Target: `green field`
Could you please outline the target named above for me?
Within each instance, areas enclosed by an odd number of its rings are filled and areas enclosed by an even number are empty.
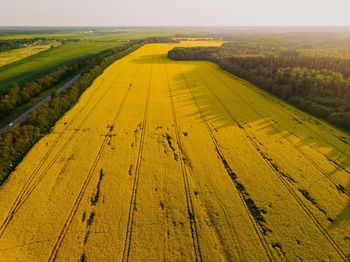
[[[57,67],[90,55],[95,54],[103,50],[117,46],[119,44],[115,42],[76,42],[72,43],[66,43],[60,46],[42,52],[6,66],[0,68],[0,93],[7,89],[13,82],[22,83],[36,78],[37,77],[48,73]]]
[[[42,38],[59,39],[65,38],[66,39],[87,39],[91,40],[98,39],[122,39],[141,38],[154,36],[169,35],[180,33],[191,33],[195,32],[195,28],[161,28],[163,27],[155,28],[87,28],[87,27],[76,30],[71,29],[67,28],[63,28],[55,30],[51,28],[45,31],[41,31],[38,29],[31,29],[33,30],[26,29],[22,29],[18,28],[11,32],[12,31],[1,30],[0,26],[0,40],[19,39],[29,39],[38,37]]]
[[[80,42],[70,42],[62,45],[23,59],[17,59],[16,63],[0,67],[0,94],[6,90],[13,82],[21,83],[35,79],[40,76],[51,72],[54,68],[79,59],[86,56],[97,53],[103,50],[114,47],[126,41],[156,36],[168,36],[177,33],[176,29],[154,28],[125,28],[95,29],[83,28],[78,31],[73,29],[60,32],[48,32],[34,31],[32,32],[24,30],[22,34],[7,34],[0,30],[0,40],[19,39],[25,39],[37,37],[51,39],[57,39],[57,41],[70,40],[76,39]],[[186,33],[192,32],[190,28],[179,32]]]
[[[37,45],[21,48],[0,52],[0,67],[4,66],[6,65],[20,60],[48,49],[52,45],[48,44],[45,44],[47,45]]]

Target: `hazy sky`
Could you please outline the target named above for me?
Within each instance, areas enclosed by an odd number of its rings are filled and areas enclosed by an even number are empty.
[[[170,0],[41,0],[1,0],[0,7],[0,25],[38,25],[57,26],[64,25],[79,26],[83,25],[110,26],[220,26],[282,25],[350,25],[350,0]]]

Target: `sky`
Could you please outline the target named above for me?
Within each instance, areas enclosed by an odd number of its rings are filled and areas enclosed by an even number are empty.
[[[350,26],[350,0],[171,0],[50,0],[2,0],[0,6],[0,26],[7,26],[124,26]]]

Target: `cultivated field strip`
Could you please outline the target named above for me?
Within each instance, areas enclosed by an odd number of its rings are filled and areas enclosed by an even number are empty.
[[[107,143],[95,168],[96,172],[91,178],[90,182],[86,189],[83,197],[66,233],[59,250],[58,255],[58,260],[66,260],[72,257],[86,256],[88,258],[93,254],[99,253],[102,261],[107,260],[121,260],[125,240],[127,219],[129,209],[130,197],[132,193],[132,183],[129,165],[133,165],[132,173],[134,173],[136,158],[139,145],[141,126],[140,124],[144,114],[144,104],[147,93],[144,89],[144,84],[147,83],[150,68],[142,65],[137,58],[135,61],[137,68],[141,64],[139,72],[134,82],[126,81],[125,86],[131,89],[111,134]],[[135,142],[132,134],[136,126],[137,133]],[[107,102],[114,104],[114,99],[112,98]],[[131,130],[131,135],[126,135],[127,130]],[[103,241],[104,249],[99,248]],[[124,222],[118,223],[119,218]],[[101,180],[101,171],[104,177]],[[124,168],[116,168],[116,165],[122,167]],[[108,235],[108,240],[103,236]],[[129,139],[124,140],[125,136]],[[104,238],[101,243],[101,238]]]
[[[259,151],[263,159],[271,166],[271,170],[281,178],[286,185],[293,193],[311,219],[343,258],[345,258],[346,252],[338,244],[344,240],[344,236],[342,237],[337,233],[328,233],[326,228],[329,227],[329,223],[335,220],[328,213],[330,208],[324,209],[324,205],[328,198],[328,202],[333,201],[330,207],[341,211],[343,206],[347,204],[349,200],[348,187],[346,184],[340,184],[332,178],[336,175],[342,176],[342,173],[332,173],[331,176],[324,170],[319,167],[319,163],[314,163],[310,156],[305,153],[290,141],[289,136],[283,136],[284,141],[288,143],[288,148],[293,149],[303,157],[310,165],[325,177],[318,175],[313,178],[310,173],[299,183],[300,178],[294,174],[292,169],[285,171],[275,162],[271,158],[271,152],[263,152],[266,148],[259,145],[263,144],[257,139],[262,135],[258,133],[250,134],[251,130],[244,127],[245,123],[238,120],[234,118],[235,123],[239,125],[246,135],[252,142],[257,151]],[[264,112],[265,109],[258,110],[251,105],[239,94],[227,84],[223,85],[231,95],[242,101],[247,108],[244,112],[252,111],[261,118],[266,118],[260,112]],[[327,182],[331,182],[330,184],[322,183],[323,188],[331,191],[332,199],[329,199],[329,194],[323,195],[322,192],[317,191],[320,185],[320,181]],[[279,120],[271,127],[276,131],[278,125],[282,127],[278,133],[284,131],[289,132]],[[233,117],[228,107],[221,103],[227,113]],[[276,113],[279,111],[278,105],[274,104]],[[311,201],[314,207],[306,207]],[[324,162],[328,162],[326,158],[321,158]],[[200,78],[205,82],[203,74]],[[321,213],[321,218],[316,214]],[[308,191],[312,193],[310,198]],[[215,79],[220,79],[217,75]],[[199,70],[196,74],[200,74]],[[214,70],[211,74],[215,74]],[[270,144],[274,142],[271,140]],[[292,167],[296,168],[294,164]],[[275,155],[272,158],[275,159]]]
[[[335,179],[330,176],[326,170],[319,166],[319,163],[316,163],[314,159],[302,150],[299,146],[302,142],[301,140],[295,132],[291,131],[289,127],[280,121],[277,124],[276,121],[271,121],[271,128],[277,133],[281,133],[286,132],[289,134],[287,135],[282,134],[284,139],[300,154],[303,155],[312,166],[325,176],[328,181],[333,184],[335,188],[339,190],[343,193],[349,196],[348,189],[343,185],[339,184]],[[233,96],[237,97],[251,110],[257,115],[261,117],[262,119],[266,117],[260,111],[264,111],[267,109],[262,107],[259,112],[257,108],[255,108],[245,99],[226,82],[222,78],[218,76],[217,72],[210,70],[205,64],[205,70],[212,75],[219,81],[231,92]],[[334,160],[328,163],[333,166],[340,171],[344,170],[343,171],[350,174],[350,172],[339,163],[337,165]],[[280,103],[272,103],[274,110],[279,110]],[[298,140],[299,145],[294,142],[288,138],[291,136]],[[330,142],[325,142],[330,146],[334,146],[329,143]],[[319,152],[322,155],[326,158],[328,157]],[[300,114],[300,112],[295,111],[295,113]],[[306,145],[312,149],[310,145]],[[345,154],[347,152],[342,152]],[[272,114],[272,112],[269,113]]]
[[[193,246],[193,241],[191,227],[191,217],[188,215],[185,188],[183,188],[183,179],[177,145],[174,138],[176,137],[171,116],[171,108],[169,103],[164,72],[159,55],[164,53],[160,51],[164,48],[160,44],[160,48],[152,51],[158,53],[152,63],[152,56],[145,56],[142,62],[150,65],[153,64],[152,68],[151,91],[148,109],[147,125],[143,141],[143,150],[139,175],[136,199],[134,207],[134,220],[132,230],[132,239],[130,251],[129,261],[133,261],[141,255],[146,260],[171,260],[185,258],[188,260],[192,260],[196,259],[196,251],[188,247]],[[136,171],[136,164],[133,164],[130,169],[132,177]],[[143,255],[139,250],[144,250]],[[134,163],[137,163],[137,157]]]
[[[130,252],[131,248],[132,241],[133,225],[136,206],[138,186],[142,159],[143,150],[145,134],[147,126],[148,111],[149,101],[151,89],[152,81],[151,83],[152,76],[153,62],[152,58],[151,69],[149,75],[149,79],[147,84],[147,93],[144,111],[143,119],[141,125],[141,133],[140,144],[139,146],[137,160],[135,168],[133,184],[130,202],[128,219],[124,246],[123,255],[122,261],[129,261]]]
[[[348,164],[350,160],[350,154],[348,150],[341,149],[342,147],[349,144],[349,138],[345,140],[346,134],[343,138],[344,133],[333,126],[332,127],[318,119],[303,113],[299,110],[287,104],[276,98],[271,96],[265,91],[256,87],[253,85],[228,73],[220,70],[214,73],[216,74],[220,71],[221,81],[224,79],[228,80],[234,78],[240,81],[240,83],[254,92],[269,101],[274,101],[271,106],[276,109],[286,108],[284,117],[289,116],[285,120],[291,120],[295,123],[302,123],[302,125],[295,125],[293,131],[289,130],[287,131],[295,135],[300,139],[305,137],[313,139],[315,136],[323,144],[329,146],[327,150],[335,148],[334,153],[338,153],[337,157],[333,156],[329,157],[329,152],[324,152],[316,147],[309,146],[315,151],[316,151],[330,161],[336,167],[340,168],[349,174],[350,174],[349,165],[344,166],[344,163],[341,162],[345,156]],[[204,67],[208,68],[208,63],[206,63]],[[275,117],[279,116],[278,114],[273,116]],[[263,108],[264,112],[267,108]]]
[[[177,46],[219,45],[214,41],[188,41],[174,44],[148,44],[112,65],[89,88],[74,107],[62,117],[50,134],[40,140],[27,155],[0,191],[2,225],[0,229],[0,261],[285,261],[304,260],[347,261],[350,255],[350,235],[348,215],[349,193],[348,154],[350,147],[346,142],[350,136],[322,123],[320,127],[309,117],[274,98],[206,62],[180,62],[167,59],[166,52]],[[319,127],[322,132],[314,134]]]
[[[245,134],[257,151],[265,161],[271,168],[278,177],[282,183],[287,189],[296,201],[305,212],[310,219],[325,237],[343,259],[345,260],[346,256],[342,249],[338,245],[336,241],[329,235],[327,231],[304,203],[304,202],[290,184],[288,178],[285,178],[285,175],[278,170],[266,157],[266,156],[259,146],[259,142],[258,142],[243,128],[241,128]],[[200,78],[213,95],[218,101],[226,112],[226,113],[230,115],[233,122],[238,126],[241,124],[237,121],[234,117],[229,110],[224,104],[220,98],[216,95],[204,79],[199,75],[197,71],[195,71],[197,76]],[[220,148],[219,144],[217,148]]]
[[[245,208],[252,224],[254,227],[263,247],[265,248],[266,254],[270,260],[274,260],[273,252],[270,246],[263,237],[264,233],[264,228],[255,220],[253,211],[252,210],[247,203],[245,194],[248,194],[242,190],[242,185],[240,184],[236,174],[232,170],[224,154],[221,149],[221,147],[218,142],[214,135],[213,131],[208,122],[195,95],[194,94],[191,87],[183,73],[179,65],[179,70],[182,77],[189,91],[196,106],[201,119],[205,125],[206,128],[211,138],[218,155],[218,159],[221,160],[224,167],[227,173],[231,178],[235,188],[236,189]]]
[[[329,173],[323,169],[319,162],[316,163],[314,160],[290,139],[290,135],[283,135],[283,139],[288,143],[288,147],[295,150],[299,154],[306,159],[306,163],[310,164],[315,169],[321,173],[323,177],[317,174],[313,178],[309,172],[308,177],[303,181],[299,182],[300,178],[292,173],[292,171],[287,170],[286,172],[279,170],[282,169],[273,162],[269,160],[273,166],[273,168],[284,176],[292,187],[295,186],[295,190],[302,194],[305,201],[309,203],[310,199],[305,199],[307,195],[311,193],[311,197],[314,199],[312,203],[316,208],[316,213],[321,212],[324,217],[321,221],[313,215],[315,219],[319,221],[323,225],[321,229],[323,231],[329,225],[329,221],[335,220],[331,215],[333,212],[329,214],[329,208],[323,204],[331,201],[328,198],[329,194],[326,194],[323,199],[319,197],[317,189],[321,182],[329,182],[333,185],[333,189],[329,188],[332,192],[332,201],[334,202],[331,206],[332,208],[337,207],[341,211],[342,206],[346,204],[349,198],[348,188],[346,184],[338,182],[341,169],[335,169],[340,172],[334,173],[335,172]],[[205,71],[215,76],[216,79],[223,83],[226,89],[235,97],[239,98],[247,108],[252,111],[262,119],[265,117],[262,113],[265,109],[263,108],[259,111],[247,102],[237,91],[233,89],[219,77],[206,66],[206,70]],[[282,121],[278,120],[276,121],[272,121],[271,127],[276,133],[285,132],[292,133]],[[332,238],[327,232],[325,232],[327,236],[339,251],[344,258],[345,254],[338,245],[339,241],[343,241],[344,236],[339,238],[339,234],[334,234]],[[279,110],[278,105],[273,104],[275,111]],[[262,153],[264,156],[269,155],[269,153]],[[323,162],[328,162],[328,159],[323,159]],[[322,220],[328,221],[325,224]],[[245,128],[243,124],[241,128]],[[316,214],[314,210],[312,214]],[[335,163],[331,162],[332,166]],[[337,238],[333,239],[334,235]],[[287,171],[288,176],[285,175]]]
[[[4,51],[0,52],[0,67],[16,62],[38,53],[46,50],[50,48],[52,46],[48,44],[46,45],[37,45],[26,47],[15,49],[8,51]]]
[[[76,136],[80,129],[84,124],[96,107],[104,98],[108,91],[118,78],[118,75],[102,94],[96,102],[92,103],[91,99],[95,98],[94,96],[99,89],[104,83],[104,78],[98,86],[92,93],[89,97],[86,103],[81,107],[73,118],[69,122],[65,122],[63,129],[60,131],[49,148],[45,153],[38,164],[30,175],[27,181],[23,187],[20,191],[15,201],[0,228],[0,237],[4,232],[7,226],[10,222],[12,218],[35,188],[35,187],[41,180],[46,173],[49,168],[54,164],[57,159],[64,151],[68,145],[71,141]],[[84,118],[74,130],[72,134],[67,138],[65,143],[64,143],[53,157],[49,160],[49,164],[42,170],[52,153],[56,148],[57,144],[63,140],[62,137],[67,134],[67,130],[75,123],[75,121],[88,109],[88,111]],[[126,64],[121,71],[120,74],[126,69]],[[93,104],[93,106],[89,109],[87,107]]]
[[[134,80],[137,74],[140,65],[138,65],[135,74],[131,80],[131,83],[127,89],[120,104],[110,125],[109,126],[108,133],[106,134],[101,146],[96,157],[95,158],[87,176],[84,182],[77,198],[69,215],[57,240],[50,255],[49,261],[54,261],[56,258],[60,247],[63,240],[76,213],[78,209],[82,199],[88,186],[92,176],[96,173],[96,168],[108,143],[110,141],[115,124],[116,125],[126,100],[128,97]]]
[[[232,182],[222,161],[218,156],[209,134],[205,135],[208,132],[203,132],[207,127],[203,124],[198,124],[196,118],[200,116],[191,96],[187,99],[188,88],[184,85],[184,81],[175,63],[171,68],[172,74],[178,76],[171,84],[174,90],[172,95],[176,104],[175,108],[179,115],[179,120],[184,131],[189,131],[184,140],[183,150],[185,153],[186,165],[189,166],[196,186],[194,190],[196,198],[200,200],[200,206],[197,205],[196,215],[201,223],[204,217],[208,216],[210,221],[204,221],[211,224],[209,229],[213,229],[214,235],[218,238],[218,242],[221,246],[223,254],[220,254],[223,260],[236,258],[235,259],[242,260],[257,259],[261,261],[268,260],[268,256],[263,253],[263,246],[257,235],[254,225],[250,223],[250,212],[247,212],[246,205],[242,205],[241,196],[234,190],[232,190]],[[203,224],[199,223],[200,227],[199,233],[201,246],[204,253],[204,260],[216,259],[219,255],[213,255],[207,252],[208,244],[205,237],[207,233],[203,228]],[[260,252],[255,253],[249,251],[252,246]],[[228,208],[228,203],[234,203],[235,209]],[[213,195],[212,192],[216,186],[218,191]],[[218,168],[213,170],[206,165],[209,165]],[[242,232],[244,227],[245,237],[238,232]],[[220,217],[212,216],[213,213],[220,215]],[[183,98],[186,98],[186,104],[183,103]],[[202,172],[206,172],[207,176],[203,176]],[[221,193],[226,199],[220,197]],[[220,183],[214,186],[219,180]],[[213,251],[215,254],[218,250]],[[209,188],[206,187],[210,184]]]
[[[116,84],[115,79],[123,72],[118,73],[114,75],[113,76],[112,74],[113,78],[112,84],[105,85],[104,89],[102,90],[97,90],[102,93],[101,97],[97,96],[98,100],[98,101],[94,103],[92,108],[88,110],[88,112],[85,116],[83,113],[83,120],[79,125],[79,126],[73,129],[72,128],[72,132],[65,130],[67,134],[68,132],[69,138],[65,141],[64,146],[63,146],[55,150],[60,150],[55,155],[53,159],[50,159],[49,163],[45,168],[45,170],[41,172],[41,175],[40,180],[42,179],[45,174],[46,176],[48,172],[53,165],[56,160],[65,152],[72,143],[73,139],[73,135],[76,136],[80,130],[89,118],[94,111],[96,111],[96,107],[99,105],[103,98],[105,98],[108,93],[109,89],[113,87],[113,84]],[[32,187],[30,192],[26,191],[24,192],[27,194],[31,192],[34,188],[33,189]],[[36,180],[36,186],[40,181]],[[122,71],[125,70],[125,66],[123,66]],[[20,202],[20,207],[23,203],[24,202]],[[24,195],[27,196],[23,199],[26,199],[29,195],[28,196]],[[14,210],[17,212],[18,208]],[[75,116],[72,118],[75,119]],[[61,126],[65,126],[67,125],[63,125]]]
[[[194,252],[195,252],[196,261],[201,261],[203,260],[200,247],[198,232],[198,227],[196,221],[195,213],[192,199],[192,195],[189,183],[188,174],[185,161],[184,163],[185,158],[183,154],[183,146],[181,141],[180,130],[177,120],[175,108],[171,86],[169,78],[169,74],[165,65],[164,66],[164,71],[166,78],[166,82],[168,87],[169,97],[170,102],[171,106],[172,119],[174,124],[176,138],[176,142],[179,148],[178,152],[178,156],[180,160],[181,167],[181,171],[183,176],[184,187],[186,196],[187,209],[188,215],[190,221]],[[235,242],[238,252],[241,252],[241,247],[240,249],[239,243]],[[243,258],[242,254],[240,258]]]
[[[271,128],[277,133],[288,133],[288,135],[282,135],[283,139],[285,139],[292,148],[300,154],[316,169],[322,174],[324,175],[324,179],[328,180],[334,187],[340,193],[349,196],[348,190],[345,185],[339,184],[330,174],[319,165],[319,163],[316,163],[315,160],[306,153],[288,137],[292,136],[300,140],[300,139],[294,132],[289,130],[287,126],[280,122],[277,123],[275,120],[271,120]],[[214,72],[208,69],[207,72],[214,76],[218,80],[222,83],[233,96],[239,98],[247,108],[252,111],[262,119],[269,117],[265,116],[250,104],[236,91],[230,87],[228,83],[227,83]],[[276,104],[273,104],[275,111],[278,111],[279,109]],[[332,162],[329,162],[330,165],[336,165]],[[264,111],[266,109],[262,108],[260,111]],[[343,168],[335,167],[340,170]],[[307,146],[311,148],[309,144]],[[322,181],[322,178],[318,179]]]
[[[289,130],[286,126],[279,122],[278,125],[273,121],[272,120],[271,126],[274,130],[276,133],[280,133],[287,132],[288,134],[287,136],[283,135],[283,138],[288,142],[290,146],[305,158],[306,158],[309,163],[316,169],[325,176],[325,177],[329,182],[333,184],[336,189],[340,187],[342,192],[340,193],[343,193],[349,196],[349,193],[347,189],[342,185],[341,185],[337,182],[329,175],[327,171],[323,170],[318,164],[297,145],[292,141],[289,138],[289,136],[293,136],[297,139],[299,139],[297,135],[292,131]],[[255,111],[253,112],[262,118],[262,119],[265,118],[257,109],[252,106],[241,96],[224,81],[213,72],[210,70],[207,71],[212,74],[218,80],[225,85],[228,90],[233,93],[233,95],[239,98],[250,110]],[[278,110],[277,106],[274,104],[275,105],[275,109]],[[336,166],[337,169],[340,166]]]

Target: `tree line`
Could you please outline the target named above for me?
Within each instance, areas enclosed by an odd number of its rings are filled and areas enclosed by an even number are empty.
[[[332,57],[319,57],[296,54],[294,49],[289,54],[288,49],[274,51],[270,49],[268,53],[253,49],[250,53],[245,49],[240,49],[235,45],[229,44],[225,44],[220,47],[208,47],[176,48],[170,51],[168,55],[171,59],[178,60],[207,60],[218,64],[221,68],[253,83],[276,96],[289,102],[303,110],[327,121],[345,130],[350,131],[350,60]]]
[[[44,38],[34,38],[30,39],[18,39],[4,40],[0,40],[0,52],[5,51],[9,51],[9,50],[21,48],[26,46],[35,44],[36,43],[44,43],[48,42],[48,40]]]
[[[39,78],[35,81],[27,82],[21,85],[15,82],[9,88],[0,98],[0,118],[5,116],[10,113],[18,107],[25,104],[35,97],[41,94],[45,90],[51,88],[67,78],[77,71],[82,66],[81,63],[73,63],[75,64],[61,66],[49,74]]]
[[[180,41],[167,36],[155,36],[153,37],[148,37],[145,41],[145,42],[150,43],[177,43]]]

